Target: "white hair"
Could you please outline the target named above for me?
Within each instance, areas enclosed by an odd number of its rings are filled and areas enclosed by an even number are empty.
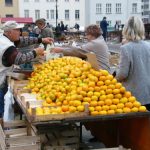
[[[122,33],[124,38],[129,41],[138,41],[143,39],[145,38],[144,34],[145,36],[145,30],[143,22],[139,17],[133,16],[131,17],[129,17],[129,18],[125,24],[124,29],[123,27],[123,31]]]

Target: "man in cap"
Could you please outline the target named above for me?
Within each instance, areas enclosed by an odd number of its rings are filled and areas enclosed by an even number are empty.
[[[37,56],[43,55],[44,53],[44,49],[42,48],[37,48],[26,53],[22,53],[19,51],[17,49],[14,43],[15,41],[19,41],[20,35],[21,34],[20,29],[24,26],[20,25],[14,21],[9,21],[4,24],[3,23],[2,29],[4,32],[4,33],[0,35],[0,118],[3,117],[4,109],[4,96],[7,90],[7,84],[6,80],[7,72],[11,71],[12,67],[13,64],[18,65],[23,64],[27,62],[29,62]],[[38,38],[40,39],[36,39],[34,40],[38,43],[44,42],[42,43],[50,43],[54,40],[50,38]]]
[[[47,21],[43,18],[36,20],[35,24],[36,24],[41,31],[40,32],[39,37],[43,38],[50,37],[50,38],[54,38],[54,36],[53,32],[51,28],[47,27],[46,22]],[[44,44],[44,45],[46,49],[46,44]]]

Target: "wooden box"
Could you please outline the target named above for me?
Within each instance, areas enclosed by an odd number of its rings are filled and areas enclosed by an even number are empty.
[[[39,150],[41,149],[40,144],[40,138],[38,136],[37,137],[33,131],[32,134],[33,135],[28,136],[27,133],[27,126],[25,122],[26,121],[13,121],[11,122],[4,122],[3,126],[3,129],[1,125],[0,126],[0,145],[2,150]]]

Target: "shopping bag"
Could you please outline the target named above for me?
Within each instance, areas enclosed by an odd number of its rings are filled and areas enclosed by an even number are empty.
[[[14,103],[14,99],[10,86],[8,86],[8,90],[4,96],[4,113],[3,120],[5,121],[9,121],[14,120],[14,108],[13,107]]]

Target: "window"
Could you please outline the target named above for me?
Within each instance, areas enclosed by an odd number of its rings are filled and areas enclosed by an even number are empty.
[[[75,10],[75,19],[78,20],[80,19],[80,11],[79,10]]]
[[[57,0],[47,0],[47,2],[55,2]]]
[[[13,1],[11,0],[5,0],[5,6],[12,6],[13,5]]]
[[[109,25],[110,27],[111,25],[111,21],[107,21],[107,22]]]
[[[137,3],[133,3],[132,6],[132,13],[137,13]]]
[[[35,2],[39,2],[39,0],[35,0]]]
[[[65,10],[65,19],[68,20],[69,20],[69,10]]]
[[[109,14],[111,13],[111,5],[112,4],[108,3],[106,5],[106,13]]]
[[[101,14],[102,12],[102,7],[101,3],[97,3],[96,6],[96,14]]]
[[[24,2],[29,2],[29,0],[24,0]]]
[[[49,10],[46,10],[46,17],[48,20],[50,16],[49,15]]]
[[[65,0],[65,2],[69,2],[69,0]]]
[[[39,19],[40,17],[40,10],[35,10],[35,19]]]
[[[121,3],[116,3],[116,13],[119,14],[121,13]]]
[[[54,14],[54,10],[50,10],[50,16],[51,18],[49,19],[53,19],[51,20],[55,19]]]
[[[6,18],[7,17],[13,18],[13,15],[11,14],[6,14]]]
[[[75,0],[75,2],[79,2],[79,0]]]
[[[24,17],[27,18],[29,17],[29,10],[24,10]]]

